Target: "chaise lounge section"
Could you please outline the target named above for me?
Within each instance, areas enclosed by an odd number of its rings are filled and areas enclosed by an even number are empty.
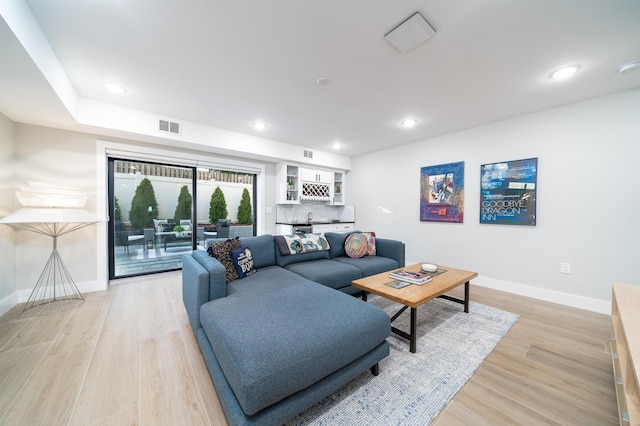
[[[356,270],[361,275],[378,260],[380,268],[404,266],[404,243],[384,239],[377,255],[350,265],[338,246],[345,241],[346,235],[326,233],[326,239],[336,246],[333,258],[330,251],[302,253],[291,256],[280,256],[273,235],[266,235],[241,239],[241,245],[251,251],[256,273],[227,283],[225,266],[201,249],[183,257],[183,300],[193,328],[227,418],[230,425],[277,425],[285,422],[326,397],[370,368],[377,375],[377,363],[390,353],[386,339],[390,333],[390,318],[385,312],[348,294],[354,292],[350,284]],[[309,276],[317,277],[321,282],[310,280]],[[341,277],[346,270],[348,278]],[[334,266],[339,272],[331,271]]]

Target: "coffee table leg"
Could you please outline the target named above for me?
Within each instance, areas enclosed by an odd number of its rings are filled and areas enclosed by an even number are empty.
[[[469,312],[469,308],[470,290],[470,283],[468,280],[465,284],[465,290],[464,303],[464,312],[467,313]]]
[[[410,319],[410,332],[408,333],[393,326],[391,326],[391,331],[396,334],[408,340],[410,347],[410,353],[416,353],[417,327],[417,308],[411,308]],[[391,319],[392,324],[409,306],[404,305]]]
[[[417,308],[411,308],[411,315],[410,336],[410,352],[412,353],[416,353],[416,326]]]
[[[366,302],[367,302],[367,297],[368,293],[366,291],[362,291],[361,294],[362,300]]]

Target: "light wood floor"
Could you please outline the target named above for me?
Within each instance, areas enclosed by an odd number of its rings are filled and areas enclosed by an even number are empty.
[[[179,272],[115,283],[106,291],[87,294],[85,303],[74,309],[40,317],[20,317],[20,305],[0,318],[0,425],[225,425],[226,421],[182,305]],[[472,300],[520,314],[521,318],[472,378],[435,421],[435,425],[561,424],[588,425],[617,425],[617,413],[609,348],[610,317],[472,286]]]
[[[462,389],[446,407],[433,424],[437,426],[518,424],[529,425],[619,425],[610,347],[611,329],[611,316],[604,315],[475,286],[471,286],[471,300],[480,303],[519,314],[520,319]]]

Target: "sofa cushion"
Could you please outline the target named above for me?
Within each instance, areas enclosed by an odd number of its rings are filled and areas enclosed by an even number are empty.
[[[264,267],[276,265],[275,252],[275,247],[272,234],[263,234],[263,235],[250,237],[244,237],[240,239],[241,247],[249,247],[252,252],[255,267],[259,269]],[[226,241],[226,238],[212,238],[206,240],[206,245],[209,249],[214,244],[221,241]]]
[[[155,232],[163,232],[172,231],[173,227],[172,226],[170,230],[169,228],[168,220],[164,219],[153,219],[154,223]]]
[[[375,232],[362,232],[362,234],[367,240],[367,245],[366,256],[376,255],[376,247]]]
[[[252,415],[284,398],[308,387],[379,346],[390,334],[390,320],[388,314],[372,305],[347,295],[309,281],[278,267],[269,267],[250,277],[232,282],[229,286],[231,291],[227,297],[206,303],[201,309],[201,322],[220,366],[242,409],[248,415]],[[251,284],[259,277],[260,282]]]
[[[236,249],[231,251],[232,258],[237,272],[240,279],[250,276],[256,273],[256,271],[251,250],[247,246],[242,248]]]
[[[239,239],[228,239],[223,241],[219,241],[213,244],[207,251],[211,256],[216,258],[226,269],[226,282],[229,282],[239,278],[231,253],[232,251],[241,247]]]
[[[275,251],[276,252],[273,235],[269,234],[262,234],[264,235],[249,237],[245,237],[241,238],[241,246],[250,248],[253,256],[254,264],[255,268],[259,269],[264,267],[276,265]]]
[[[314,252],[318,251],[329,250],[329,245],[323,234],[303,234],[285,235],[278,235],[274,236],[275,243],[279,253],[284,256],[291,255],[295,255],[301,253]]]
[[[351,234],[346,238],[345,243],[345,252],[348,257],[353,258],[360,258],[365,256],[367,252],[367,244],[368,246],[367,238],[361,233],[357,232]]]
[[[322,259],[329,259],[329,251],[326,250],[313,252],[301,253],[294,255],[288,255],[284,256],[280,254],[279,250],[276,250],[276,264],[282,267],[295,263],[299,263]]]
[[[354,232],[342,233],[330,232],[326,232],[325,237],[330,245],[329,256],[331,258],[343,256],[347,256],[346,255],[344,247],[346,238]]]
[[[296,263],[286,266],[286,269],[310,280],[332,288],[337,289],[351,285],[352,281],[363,277],[361,269],[354,266],[343,263],[337,262],[331,259],[323,259],[307,262]]]
[[[396,260],[390,258],[379,256],[367,256],[360,258],[351,258],[344,256],[331,259],[333,261],[359,269],[364,277],[384,272],[404,266],[399,264]]]

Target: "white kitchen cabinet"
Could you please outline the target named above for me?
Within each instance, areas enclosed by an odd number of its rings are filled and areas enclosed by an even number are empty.
[[[354,229],[354,223],[333,223],[331,224],[313,224],[313,233],[336,232],[348,232]]]
[[[332,232],[334,231],[334,227],[333,224],[314,224],[313,227],[313,233],[317,233]]]
[[[328,202],[332,202],[333,182],[334,172],[332,171],[317,169],[312,169],[304,167],[300,167],[300,184],[301,188],[300,195],[300,200]]]
[[[335,224],[335,227],[334,232],[349,232],[354,230],[354,224],[352,223],[337,223],[339,224]]]
[[[332,205],[345,205],[345,173],[336,171],[334,174],[334,182],[332,196]]]
[[[289,163],[278,163],[277,168],[276,180],[277,184],[277,204],[300,204],[300,168],[298,165]]]
[[[276,192],[277,204],[299,204],[303,201],[318,201],[328,203],[334,205],[345,205],[345,175],[347,174],[342,171],[305,167],[304,165],[285,162],[281,162],[277,164],[276,175]]]
[[[276,227],[276,235],[289,235],[293,234],[293,229],[292,225],[281,224],[277,224]]]
[[[329,170],[316,169],[301,167],[299,176],[302,181],[309,182],[315,182],[333,184],[334,172]]]

